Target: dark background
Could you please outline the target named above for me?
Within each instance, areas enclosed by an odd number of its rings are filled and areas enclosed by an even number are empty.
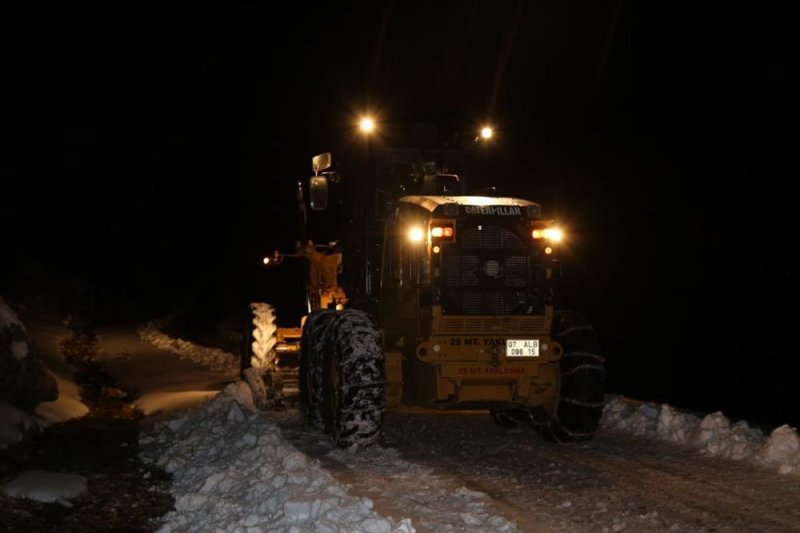
[[[796,275],[793,180],[796,176],[797,13],[791,3],[756,4],[639,2],[634,0],[495,2],[468,0],[445,2],[351,2],[324,5],[182,4],[13,5],[5,9],[5,160],[0,197],[1,289],[12,292],[58,282],[90,296],[107,317],[158,316],[183,305],[206,310],[208,325],[252,296],[277,290],[258,265],[262,253],[292,246],[296,236],[292,190],[295,179],[309,175],[309,157],[323,150],[356,158],[362,146],[354,136],[353,119],[368,106],[377,113],[384,136],[415,122],[435,125],[443,137],[470,132],[485,119],[496,125],[498,135],[472,179],[542,203],[547,214],[564,222],[570,236],[564,292],[569,306],[592,317],[603,342],[611,391],[770,424],[800,423],[797,395]]]

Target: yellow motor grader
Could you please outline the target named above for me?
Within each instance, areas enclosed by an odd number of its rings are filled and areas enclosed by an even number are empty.
[[[555,308],[554,282],[560,275],[559,247],[565,235],[552,221],[543,218],[540,204],[519,198],[462,195],[457,175],[436,172],[425,164],[426,173],[388,201],[379,218],[362,200],[354,218],[359,225],[344,233],[341,241],[320,247],[307,240],[290,256],[275,254],[264,261],[273,265],[291,257],[307,265],[307,314],[299,328],[275,328],[273,310],[264,304],[253,304],[253,349],[243,359],[243,371],[264,405],[298,397],[308,423],[323,428],[338,446],[366,447],[379,437],[385,408],[400,404],[442,408],[486,409],[500,425],[530,423],[554,441],[589,440],[597,430],[604,396],[604,363],[593,326],[579,314]],[[298,204],[306,221],[306,204],[315,212],[330,209],[329,193],[342,180],[330,171],[330,153],[313,158],[313,175],[307,185],[298,181]],[[348,269],[357,274],[343,288],[340,280]]]

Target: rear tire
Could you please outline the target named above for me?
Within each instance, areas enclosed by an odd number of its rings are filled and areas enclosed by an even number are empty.
[[[251,314],[250,318],[251,328],[251,342],[250,346],[251,354],[251,366],[265,372],[271,369],[274,363],[276,355],[277,334],[276,315],[274,308],[270,305],[265,303],[252,303],[250,306]]]
[[[323,366],[323,402],[322,416],[326,432],[337,446],[348,448],[364,448],[374,443],[380,435],[385,404],[385,374],[380,335],[370,315],[362,311],[351,309],[336,313],[336,317],[327,330]]]
[[[600,352],[598,337],[591,323],[585,318],[577,313],[566,311],[557,311],[554,318],[553,338],[561,344],[564,353],[559,361],[559,395],[553,415],[540,426],[542,433],[546,438],[558,442],[567,442],[589,440],[596,434],[604,405],[604,359]],[[532,412],[532,418],[537,419],[536,413]]]

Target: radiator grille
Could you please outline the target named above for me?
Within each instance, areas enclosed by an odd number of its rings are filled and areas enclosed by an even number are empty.
[[[511,230],[501,225],[481,224],[461,229],[456,247],[448,250],[444,262],[444,296],[443,303],[446,312],[450,314],[477,314],[494,315],[531,314],[538,311],[538,306],[534,301],[533,293],[539,293],[532,288],[533,264],[525,242]]]

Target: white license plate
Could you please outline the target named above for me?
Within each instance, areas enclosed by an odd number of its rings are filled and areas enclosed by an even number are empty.
[[[539,357],[539,339],[507,339],[506,344],[506,357]]]

